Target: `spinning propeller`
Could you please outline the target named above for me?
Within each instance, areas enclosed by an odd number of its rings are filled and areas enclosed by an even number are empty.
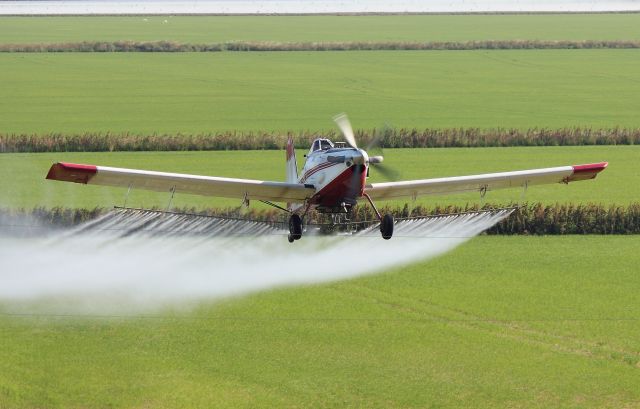
[[[382,155],[370,156],[366,152],[372,149],[377,148],[381,149],[379,145],[383,138],[384,134],[378,131],[373,139],[364,150],[358,148],[354,133],[348,117],[345,113],[341,113],[333,118],[337,126],[338,126],[346,141],[351,147],[360,151],[365,159],[365,163],[371,166],[382,174],[387,180],[396,180],[398,176],[398,173],[385,166],[382,163],[384,159]]]

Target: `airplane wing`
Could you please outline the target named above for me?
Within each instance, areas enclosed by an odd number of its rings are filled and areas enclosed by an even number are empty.
[[[476,191],[480,192],[513,187],[522,187],[540,184],[566,183],[595,178],[597,174],[607,167],[607,162],[600,163],[558,167],[486,174],[405,181],[377,183],[369,184],[365,187],[365,192],[373,199],[393,199],[401,197],[414,197],[422,195],[429,195],[450,194]]]
[[[139,170],[59,162],[52,165],[45,179],[79,183],[111,186],[167,192],[187,193],[206,196],[286,202],[302,202],[315,194],[315,188],[311,185],[302,184],[204,176]]]

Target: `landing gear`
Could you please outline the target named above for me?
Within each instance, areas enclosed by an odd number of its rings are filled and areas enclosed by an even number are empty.
[[[291,243],[296,240],[300,239],[302,235],[302,218],[297,214],[292,214],[289,220],[289,230],[288,241]]]
[[[380,222],[380,228],[381,234],[383,239],[388,240],[392,237],[394,229],[394,220],[393,215],[389,214],[385,214],[383,218],[368,194],[364,193],[364,196],[368,201],[374,210]]]
[[[380,229],[381,233],[383,239],[388,240],[392,237],[394,229],[394,219],[392,215],[390,214],[385,214],[381,221],[380,225]]]

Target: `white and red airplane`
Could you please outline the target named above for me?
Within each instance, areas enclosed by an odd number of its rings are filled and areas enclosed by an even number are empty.
[[[303,231],[303,218],[312,206],[320,213],[347,214],[359,200],[367,200],[373,208],[380,222],[381,236],[389,240],[393,234],[394,220],[391,214],[381,215],[374,204],[375,199],[415,198],[424,195],[437,195],[476,191],[483,195],[488,191],[505,188],[526,187],[539,184],[563,183],[591,179],[607,167],[608,162],[485,174],[403,181],[375,183],[367,183],[369,166],[375,166],[383,161],[383,156],[369,156],[365,150],[358,148],[353,131],[346,115],[342,114],[334,118],[347,142],[335,143],[323,138],[316,139],[309,150],[301,176],[299,176],[293,142],[290,137],[286,149],[286,182],[240,179],[161,172],[59,162],[52,165],[46,179],[80,183],[142,189],[175,193],[182,193],[240,199],[248,205],[250,200],[258,200],[289,212],[289,242],[301,239]],[[272,202],[287,202],[287,209]]]

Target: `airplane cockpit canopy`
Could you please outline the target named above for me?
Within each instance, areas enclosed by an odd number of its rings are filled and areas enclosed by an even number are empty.
[[[329,139],[322,138],[321,138],[314,140],[309,152],[310,154],[319,151],[323,151],[331,149],[335,146],[334,145]]]

